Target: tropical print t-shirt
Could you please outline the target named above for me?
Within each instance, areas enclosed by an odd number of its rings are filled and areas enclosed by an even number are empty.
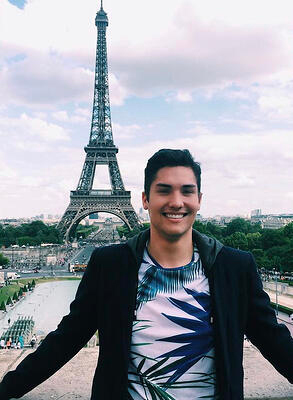
[[[187,265],[176,268],[163,268],[153,259],[145,248],[142,263],[139,270],[136,315],[136,319],[133,324],[132,340],[128,375],[129,389],[128,387],[129,399],[136,400],[157,400],[216,399],[213,333],[211,323],[211,309],[208,280],[204,274],[201,261],[197,249],[195,249],[192,261]]]

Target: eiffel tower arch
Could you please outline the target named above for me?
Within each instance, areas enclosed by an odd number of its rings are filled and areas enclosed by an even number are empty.
[[[70,203],[58,225],[58,229],[68,242],[73,236],[80,221],[92,213],[101,212],[105,212],[110,213],[118,217],[131,229],[140,226],[139,221],[131,203],[131,193],[125,189],[120,172],[116,156],[118,152],[118,148],[114,144],[112,130],[110,105],[108,75],[107,49],[106,42],[106,29],[108,25],[108,19],[101,0],[101,6],[96,15],[95,23],[97,27],[97,43],[95,76],[93,109],[90,136],[88,145],[84,148],[86,155],[85,160],[79,181],[76,190],[70,192]],[[101,164],[108,166],[111,186],[111,190],[98,190],[93,189],[93,184],[96,171]]]

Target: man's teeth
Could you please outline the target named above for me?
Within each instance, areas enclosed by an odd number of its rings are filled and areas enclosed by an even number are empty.
[[[178,219],[183,218],[184,214],[170,214],[166,213],[166,216],[169,218],[174,218]]]

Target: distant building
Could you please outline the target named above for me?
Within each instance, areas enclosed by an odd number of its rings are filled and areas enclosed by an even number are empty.
[[[262,214],[262,213],[261,209],[256,209],[251,211],[251,216],[252,218],[256,217],[260,217]]]
[[[254,223],[260,223],[263,229],[277,229],[281,228],[290,223],[293,222],[293,214],[275,214],[277,215],[272,214],[264,215],[261,214],[257,215],[253,215],[251,212],[251,222]],[[253,210],[256,211],[258,210]]]

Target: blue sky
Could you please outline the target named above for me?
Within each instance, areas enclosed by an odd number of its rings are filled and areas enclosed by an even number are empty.
[[[134,208],[139,209],[143,179],[143,169],[148,158],[161,147],[189,148],[196,159],[201,162],[203,173],[203,201],[201,211],[203,216],[247,214],[253,209],[260,208],[266,213],[293,213],[293,101],[292,56],[293,4],[291,0],[282,0],[281,4],[262,0],[239,2],[225,0],[221,2],[194,0],[126,0],[122,2],[104,0],[104,8],[110,18],[107,33],[111,106],[114,141],[119,148],[118,159],[125,186],[131,191]],[[27,217],[42,213],[62,214],[69,203],[69,191],[75,189],[81,172],[85,154],[83,150],[89,139],[93,92],[96,38],[95,15],[99,7],[98,0],[30,0],[24,1],[2,0],[0,4],[0,33],[1,41],[0,64],[0,217]],[[104,171],[96,170],[98,188],[107,187],[108,179]]]

